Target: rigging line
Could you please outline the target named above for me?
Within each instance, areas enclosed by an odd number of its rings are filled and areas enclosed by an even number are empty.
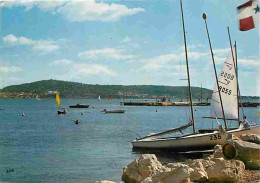
[[[184,108],[182,108],[178,107],[178,110],[182,112],[177,113],[180,115],[181,119],[184,117],[186,118],[186,119],[190,119],[189,118],[188,112],[186,107]],[[178,97],[180,97],[180,101],[183,102],[185,101],[187,94],[186,95],[187,90],[187,86],[183,86],[182,88],[181,86],[181,91],[180,94],[182,95]],[[184,77],[183,68],[182,70],[183,66],[182,62],[184,61],[183,59],[179,59],[180,63],[179,61],[180,71],[179,70],[180,74],[180,77],[181,79],[179,79],[180,81],[187,80],[189,79],[184,78],[186,79],[182,79],[183,78],[187,76],[185,75]],[[179,38],[180,46],[182,43],[181,36],[180,38],[179,36],[180,40]],[[180,31],[179,31],[181,35],[182,30],[181,26],[179,26],[180,30],[179,28]],[[182,24],[182,20],[180,16],[180,25]],[[183,114],[181,114],[183,111],[184,110],[184,116],[183,115]]]
[[[211,100],[217,103],[221,103],[220,102],[216,100],[215,101],[212,97]]]
[[[182,0],[180,0],[180,2],[181,16],[182,20],[183,36],[185,52],[186,68],[188,80],[188,86],[189,96],[190,108],[192,125],[193,129],[193,133],[195,133],[195,122],[193,110],[192,99],[191,87],[190,80],[189,68],[188,61],[187,47],[186,42],[185,25],[184,20],[182,4]]]

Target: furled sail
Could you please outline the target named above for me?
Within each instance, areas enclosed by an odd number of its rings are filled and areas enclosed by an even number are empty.
[[[232,53],[230,53],[228,57],[226,59],[220,73],[219,72],[218,78],[219,88],[221,95],[224,110],[225,116],[225,118],[230,119],[238,119],[238,106],[237,99],[238,101],[237,92],[237,82],[236,73],[233,60]],[[223,118],[220,100],[217,86],[216,82],[214,89],[211,99],[211,105],[210,116],[212,117]],[[235,60],[235,56],[236,57],[235,49],[233,46],[233,54]]]
[[[60,107],[60,101],[59,92],[57,90],[56,95],[56,100],[58,108]]]

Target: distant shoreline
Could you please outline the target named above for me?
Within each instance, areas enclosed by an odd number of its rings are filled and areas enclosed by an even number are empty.
[[[0,90],[0,98],[37,98],[35,97],[44,98],[53,98],[58,90],[61,98],[80,98],[84,99],[97,98],[100,96],[102,99],[110,97],[114,98],[135,99],[160,99],[164,98],[183,101],[187,101],[188,97],[188,90],[187,86],[174,86],[152,85],[99,85],[87,84],[75,82],[56,80],[45,80],[28,83],[17,85],[8,86]],[[201,99],[205,100],[210,99],[212,94],[212,90],[206,88],[198,87],[191,87],[193,99]],[[242,96],[241,99],[260,99],[260,96]]]

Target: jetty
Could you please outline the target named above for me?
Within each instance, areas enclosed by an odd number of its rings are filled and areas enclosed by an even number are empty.
[[[121,100],[120,105],[131,106],[189,106],[189,103],[187,102],[170,102],[172,101],[164,102],[148,101],[122,101]],[[198,102],[196,103],[197,102],[193,103],[193,106],[209,106],[210,104],[211,103],[205,102]]]
[[[122,101],[121,100],[120,105],[129,106],[188,106],[191,105],[187,102],[173,102],[169,101],[165,102],[157,101]],[[256,102],[243,102],[242,105],[244,107],[256,107],[260,105],[260,103]],[[210,106],[210,102],[193,102],[193,106]],[[239,107],[241,107],[241,103],[239,103]]]

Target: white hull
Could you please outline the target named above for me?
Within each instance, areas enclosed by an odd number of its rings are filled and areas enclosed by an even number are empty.
[[[167,138],[148,138],[140,140],[136,140],[132,141],[133,148],[136,149],[168,149],[176,151],[200,150],[212,149],[215,145],[220,144],[220,145],[224,144],[227,139],[228,135],[228,134],[233,133],[231,134],[238,135],[248,133],[260,134],[260,126],[255,126],[257,127],[253,127],[250,129],[238,129],[232,130],[227,133],[223,134],[221,134],[218,132],[207,133],[199,134],[194,134],[182,137],[176,138],[177,137]]]

